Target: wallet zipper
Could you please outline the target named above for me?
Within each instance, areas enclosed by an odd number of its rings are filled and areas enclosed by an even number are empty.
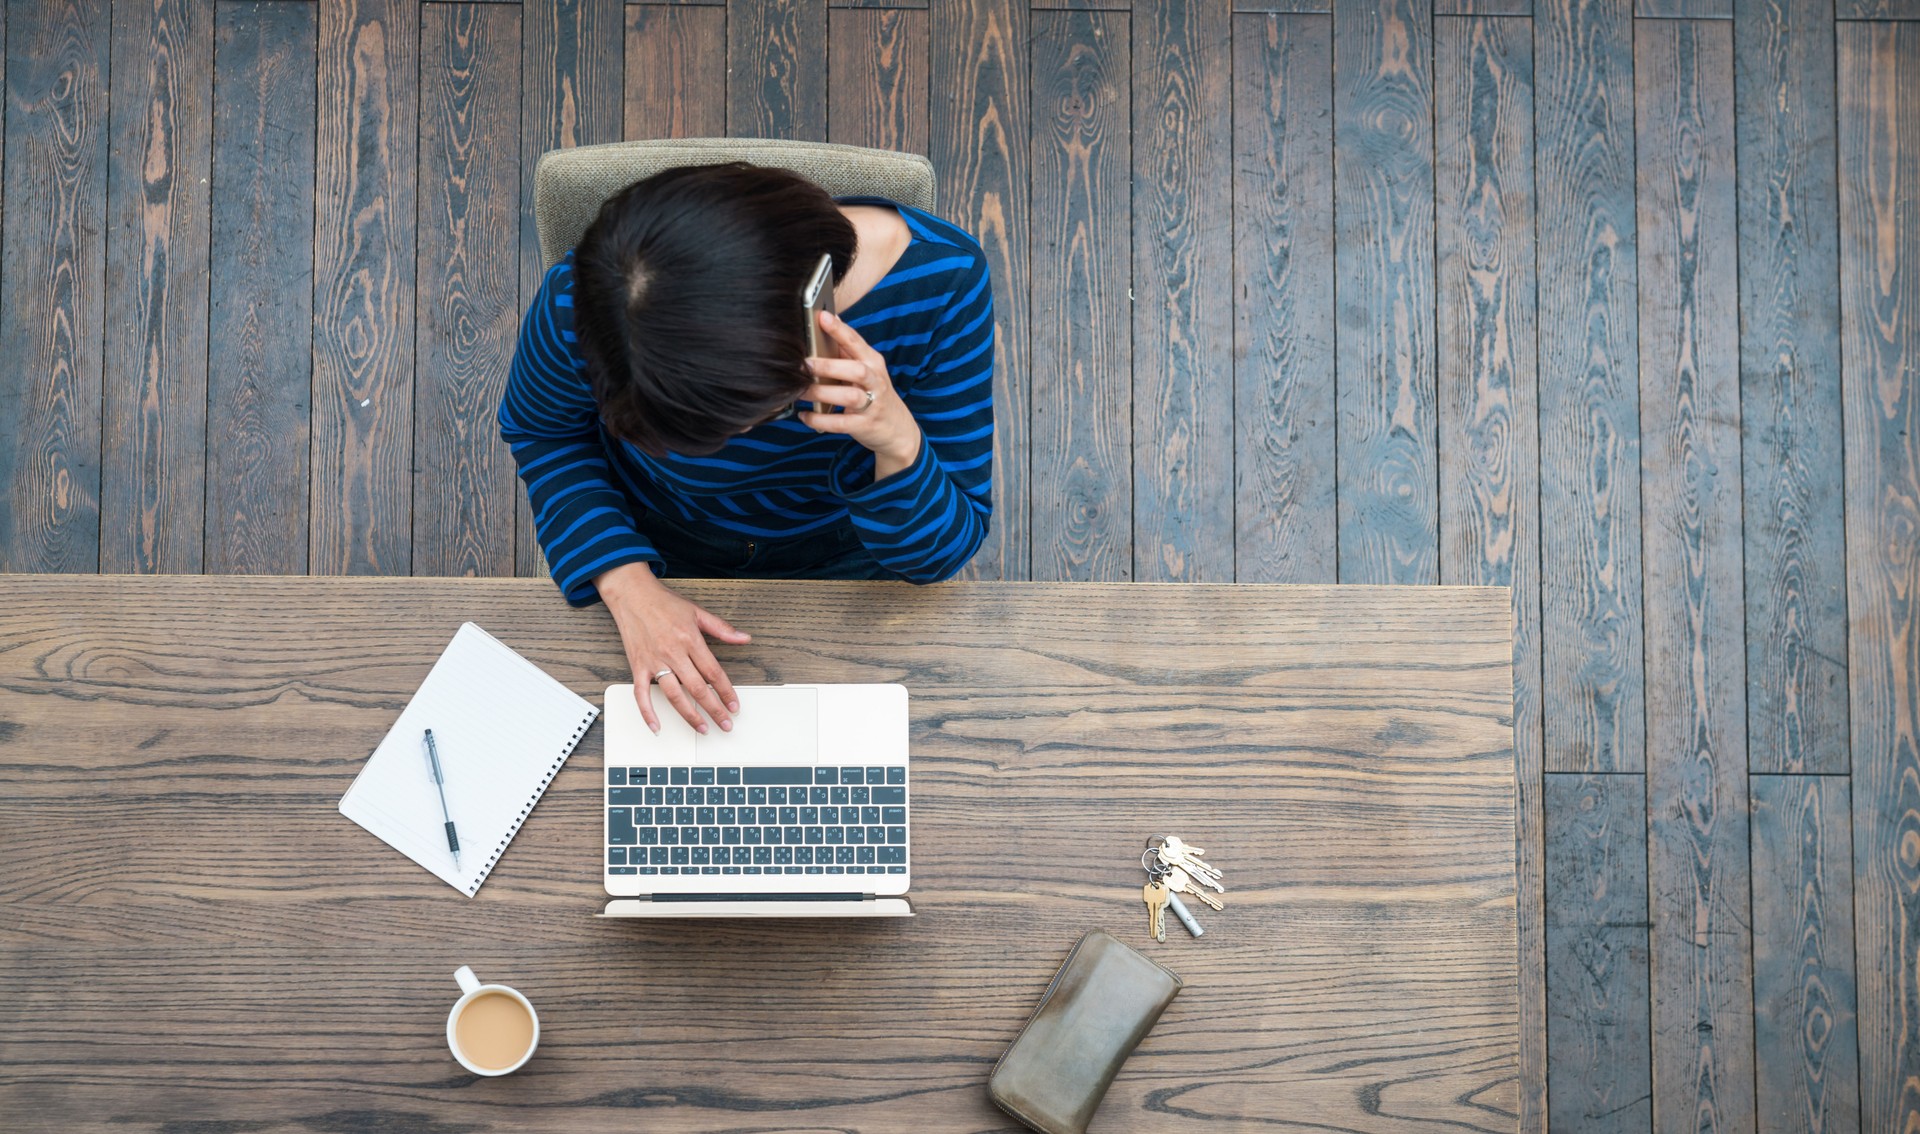
[[[1059,980],[1071,963],[1085,939],[1084,934],[1060,965],[1043,993],[1042,999],[1036,1007],[1035,1016],[1049,1002]]]

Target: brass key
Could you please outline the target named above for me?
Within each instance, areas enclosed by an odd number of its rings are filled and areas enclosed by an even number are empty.
[[[1168,869],[1167,873],[1161,881],[1169,892],[1188,895],[1196,898],[1216,911],[1223,909],[1223,903],[1202,887],[1196,884],[1186,870],[1176,866]]]
[[[1164,912],[1169,899],[1169,888],[1162,880],[1155,878],[1143,887],[1143,898],[1149,910],[1149,934],[1157,941],[1165,941]]]
[[[1174,857],[1191,857],[1197,859],[1202,857],[1207,853],[1205,849],[1192,846],[1175,836],[1168,835],[1163,837],[1162,849],[1168,854]]]
[[[1169,868],[1177,867],[1184,870],[1195,883],[1222,893],[1224,889],[1220,882],[1220,871],[1203,861],[1200,856],[1205,853],[1203,848],[1196,848],[1186,844],[1174,836],[1165,836],[1162,845],[1152,849],[1162,865]]]

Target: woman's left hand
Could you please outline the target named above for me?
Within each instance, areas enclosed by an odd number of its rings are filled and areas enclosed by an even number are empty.
[[[917,457],[922,439],[918,424],[891,384],[884,358],[852,328],[830,312],[819,313],[820,325],[840,350],[842,358],[808,358],[807,365],[817,381],[803,392],[801,398],[814,404],[842,406],[845,413],[811,411],[799,413],[800,421],[819,432],[847,434],[876,454],[876,481],[909,467]]]

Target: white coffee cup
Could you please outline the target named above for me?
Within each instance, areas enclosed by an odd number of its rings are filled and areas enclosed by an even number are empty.
[[[465,1069],[477,1075],[493,1077],[507,1075],[521,1068],[537,1049],[540,1033],[538,1016],[530,1002],[518,991],[508,986],[497,984],[482,984],[470,967],[462,966],[453,974],[463,992],[450,1011],[447,1022],[447,1040],[452,1054]],[[463,1050],[458,1027],[463,1014],[476,1000],[488,995],[503,995],[517,1002],[524,1009],[531,1024],[531,1036],[522,1053],[507,1066],[487,1066],[478,1062]]]

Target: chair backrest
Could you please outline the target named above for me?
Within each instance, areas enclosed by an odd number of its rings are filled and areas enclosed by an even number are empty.
[[[920,155],[837,144],[746,138],[707,138],[633,141],[553,150],[540,157],[535,172],[534,210],[544,267],[551,267],[576,246],[604,202],[622,188],[667,168],[738,161],[793,170],[835,195],[878,195],[930,212],[935,206],[935,184],[932,163]]]

